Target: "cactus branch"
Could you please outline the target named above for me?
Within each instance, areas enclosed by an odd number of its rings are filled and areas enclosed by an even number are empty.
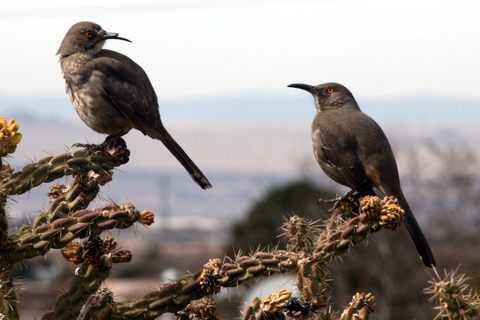
[[[58,298],[52,311],[48,312],[42,319],[44,320],[57,319],[72,319],[78,316],[80,312],[91,295],[95,293],[100,287],[103,282],[109,275],[112,267],[114,263],[129,262],[131,259],[131,254],[127,251],[117,250],[99,257],[93,265],[91,259],[87,259],[81,266],[76,269],[75,274],[68,291],[64,293]],[[96,241],[99,239],[91,239],[88,241]]]
[[[109,145],[103,150],[98,150],[90,155],[87,150],[79,150],[72,152],[65,153],[55,156],[48,156],[26,166],[21,171],[13,173],[5,179],[0,182],[0,194],[5,196],[22,194],[43,183],[50,182],[61,177],[68,175],[81,175],[85,174],[89,171],[93,171],[98,174],[104,175],[112,169],[128,162],[130,153],[123,139],[117,139]]]

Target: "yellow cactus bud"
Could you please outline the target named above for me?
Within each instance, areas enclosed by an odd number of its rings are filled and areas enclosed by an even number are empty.
[[[4,155],[8,153],[13,153],[16,149],[16,145],[21,141],[22,137],[21,133],[17,132],[19,128],[19,124],[15,123],[15,119],[11,118],[7,123],[5,117],[0,117],[0,155]]]
[[[17,132],[19,128],[19,124],[17,123],[11,123],[13,124],[8,124],[7,126],[9,130],[13,133],[16,133]],[[14,118],[10,119],[13,120],[13,119]]]
[[[16,145],[20,142],[22,138],[22,134],[20,133],[18,133],[14,135],[10,140],[12,145]]]

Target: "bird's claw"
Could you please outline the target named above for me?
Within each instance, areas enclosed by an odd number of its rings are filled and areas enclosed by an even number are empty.
[[[96,151],[104,149],[104,145],[102,144],[88,144],[76,143],[72,145],[72,148],[82,148],[86,149],[87,153],[87,155],[91,155],[92,154]]]
[[[350,190],[342,196],[336,194],[336,197],[332,199],[320,199],[318,200],[318,204],[322,203],[326,203],[326,204],[330,203],[334,203],[333,207],[328,210],[330,214],[331,213],[344,201],[349,201],[352,205],[357,206],[359,206],[352,202],[349,198],[353,193],[354,195],[354,190]]]
[[[339,200],[341,198],[337,195],[335,198],[331,199],[321,199],[323,198],[318,199],[318,204],[323,203],[327,203],[325,204],[332,203],[333,203]]]

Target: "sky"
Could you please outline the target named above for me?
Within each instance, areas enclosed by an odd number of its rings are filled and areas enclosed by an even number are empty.
[[[65,97],[64,84],[56,52],[65,34],[74,23],[84,20],[96,22],[109,32],[117,32],[123,37],[130,39],[132,43],[110,40],[105,47],[126,54],[146,70],[160,99],[197,99],[246,94],[265,94],[290,97],[300,95],[300,91],[286,88],[289,83],[301,82],[313,85],[333,81],[346,85],[356,96],[371,98],[393,98],[413,96],[426,96],[473,99],[480,99],[480,38],[479,1],[388,1],[366,0],[348,1],[254,0],[218,1],[214,0],[136,1],[130,0],[100,1],[41,1],[12,0],[0,2],[0,37],[2,44],[0,51],[0,95],[11,97],[48,96]]]

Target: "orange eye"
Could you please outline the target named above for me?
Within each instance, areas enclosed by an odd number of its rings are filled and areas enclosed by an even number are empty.
[[[329,93],[333,93],[334,91],[334,89],[332,88],[328,88],[327,91]]]
[[[94,34],[90,31],[88,31],[85,33],[87,37],[91,38],[93,35]]]

